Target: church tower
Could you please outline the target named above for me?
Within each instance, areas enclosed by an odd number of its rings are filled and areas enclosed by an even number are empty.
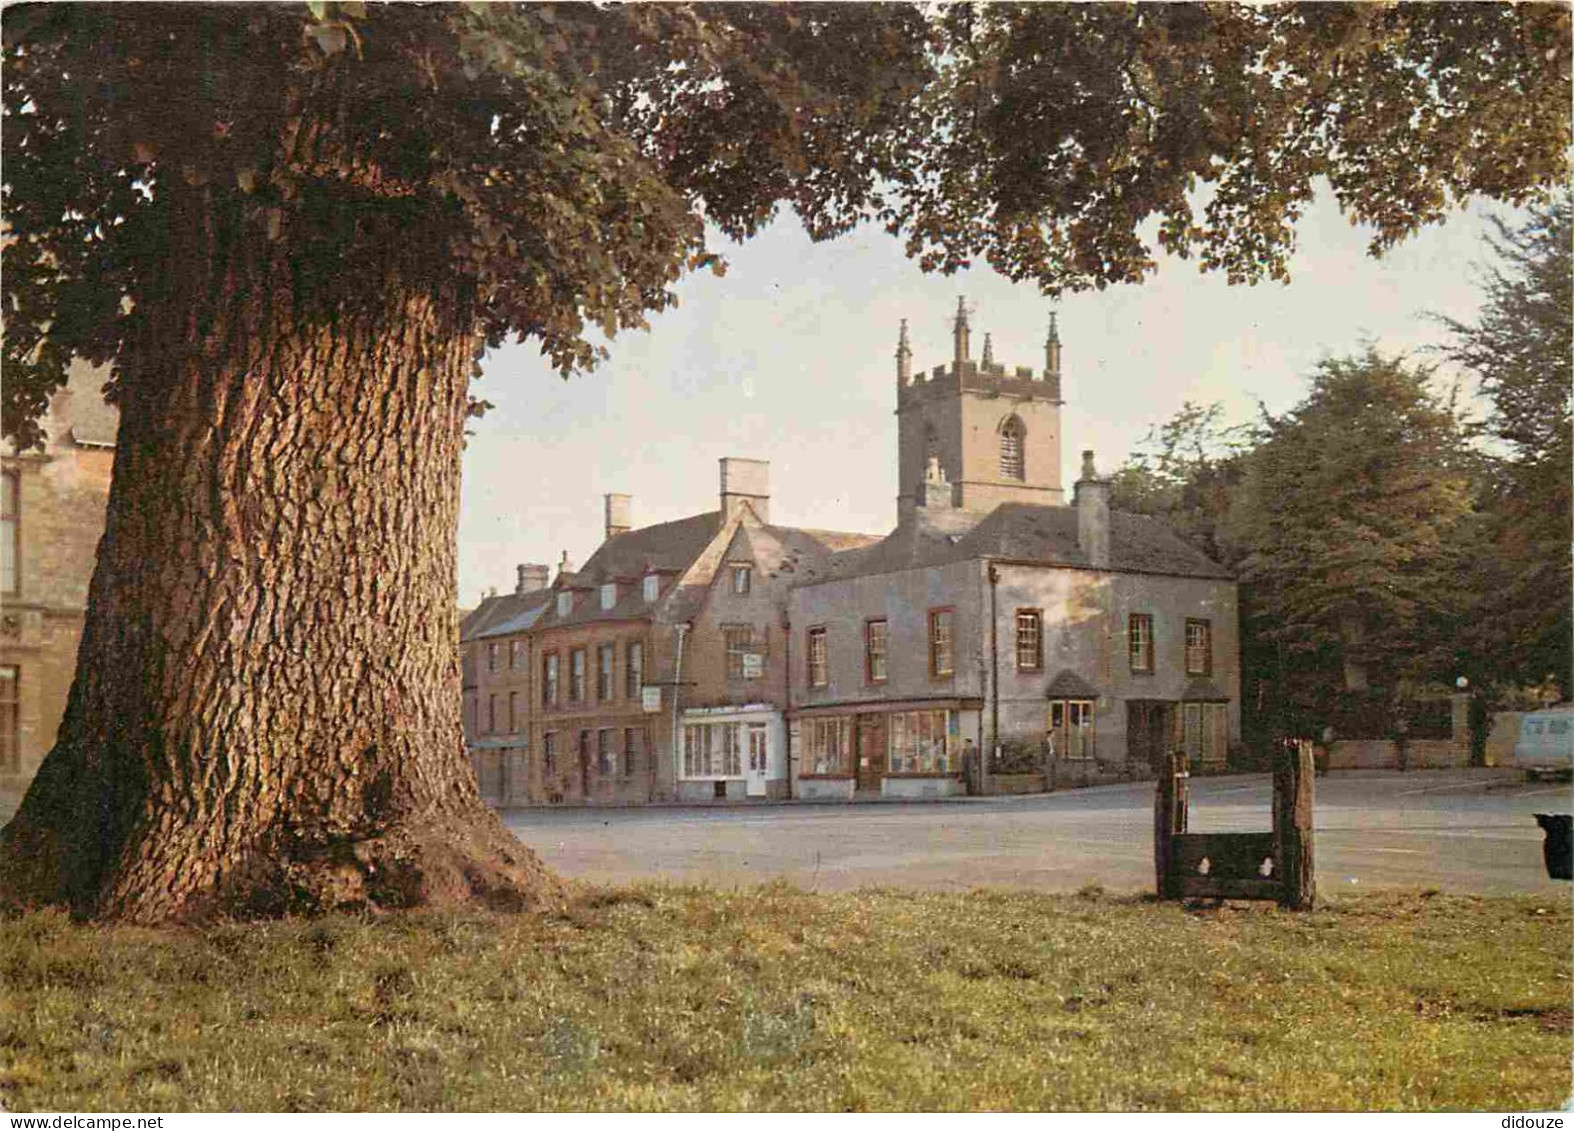
[[[992,337],[985,335],[982,359],[971,358],[970,312],[961,298],[952,324],[953,354],[951,364],[935,366],[929,374],[913,369],[906,320],[901,323],[897,353],[899,477],[898,521],[906,523],[923,503],[929,459],[936,460],[941,479],[950,484],[955,508],[984,514],[1005,501],[1057,506],[1065,502],[1061,481],[1061,348],[1055,314],[1051,313],[1043,374],[1035,374],[1031,367],[1008,368],[994,361]]]

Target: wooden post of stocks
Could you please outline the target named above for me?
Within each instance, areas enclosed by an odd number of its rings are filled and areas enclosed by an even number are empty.
[[[1154,833],[1156,888],[1158,899],[1179,898],[1171,879],[1172,839],[1175,834],[1187,832],[1188,787],[1187,782],[1188,770],[1187,755],[1182,751],[1171,751],[1162,758],[1155,796]]]
[[[1314,768],[1310,742],[1281,742],[1276,750],[1273,798],[1273,826],[1275,871],[1283,884],[1280,905],[1290,909],[1311,910],[1314,904],[1313,810]]]

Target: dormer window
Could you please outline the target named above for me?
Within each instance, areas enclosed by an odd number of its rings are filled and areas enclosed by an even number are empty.
[[[1003,424],[1000,434],[1000,476],[1006,479],[1021,480],[1025,479],[1024,460],[1024,437],[1025,431],[1021,422],[1017,417],[1013,416]]]
[[[617,604],[617,586],[615,582],[603,584],[600,588],[600,606],[603,611],[612,609]]]
[[[659,595],[660,586],[659,577],[655,572],[645,576],[643,580],[643,599],[647,604],[655,601]]]
[[[567,591],[561,591],[557,594],[556,601],[556,612],[558,617],[566,617],[571,613],[573,606],[573,597],[571,592]]]
[[[752,567],[747,565],[736,565],[731,567],[731,592],[736,595],[747,595],[751,592]]]

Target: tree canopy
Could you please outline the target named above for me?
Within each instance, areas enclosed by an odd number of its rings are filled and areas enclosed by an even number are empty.
[[[1484,307],[1472,323],[1444,318],[1453,338],[1444,355],[1475,374],[1491,407],[1486,428],[1497,441],[1484,464],[1479,539],[1473,562],[1477,600],[1471,611],[1474,638],[1464,665],[1477,685],[1538,684],[1550,678],[1567,698],[1574,690],[1574,621],[1571,617],[1571,469],[1574,465],[1574,430],[1571,426],[1569,365],[1574,336],[1574,228],[1569,191],[1533,208],[1518,226],[1496,220]]]
[[[1285,275],[1298,213],[1323,177],[1353,220],[1371,225],[1380,251],[1475,192],[1518,203],[1566,173],[1570,61],[1568,9],[1554,5],[950,5],[936,18],[911,5],[373,5],[323,2],[308,5],[42,4],[5,11],[5,358],[4,433],[26,443],[71,354],[112,362],[142,303],[158,300],[164,270],[160,213],[191,187],[224,206],[235,226],[266,238],[279,267],[329,306],[366,288],[341,284],[396,274],[418,286],[458,286],[464,322],[492,344],[511,334],[535,340],[565,372],[594,362],[591,326],[612,333],[667,305],[682,271],[717,262],[705,242],[705,224],[742,239],[789,205],[816,238],[839,234],[866,217],[885,224],[926,267],[953,271],[978,259],[1052,293],[1141,279],[1155,262],[1138,229],[1156,219],[1161,246],[1246,281]]]

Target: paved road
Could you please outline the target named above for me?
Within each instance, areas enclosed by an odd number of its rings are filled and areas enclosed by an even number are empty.
[[[507,824],[561,874],[604,883],[656,878],[747,886],[779,876],[801,886],[833,890],[880,884],[947,890],[995,884],[1064,892],[1095,880],[1113,891],[1152,887],[1152,785],[1108,786],[1039,796],[890,804],[515,810],[503,814]],[[1318,882],[1321,890],[1430,886],[1453,892],[1538,892],[1569,897],[1570,885],[1546,878],[1535,812],[1570,812],[1574,795],[1567,783],[1528,784],[1509,770],[1416,771],[1348,771],[1317,779],[1315,823]],[[1192,780],[1190,828],[1195,832],[1268,830],[1271,781],[1265,774]]]

